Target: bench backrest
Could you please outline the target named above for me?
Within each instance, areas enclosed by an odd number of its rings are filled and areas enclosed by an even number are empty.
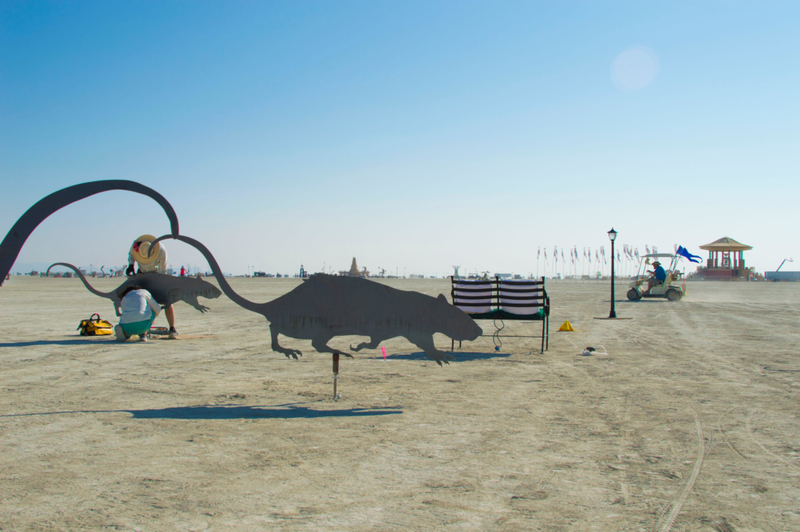
[[[533,280],[501,279],[497,277],[487,280],[468,280],[451,278],[451,293],[453,304],[468,314],[485,314],[497,311],[520,316],[529,316],[537,313],[543,308],[547,311],[547,295],[545,289],[544,278]]]
[[[493,310],[493,303],[497,302],[496,282],[492,280],[464,280],[451,278],[451,296],[453,301],[453,305],[457,307],[468,314],[480,314],[487,313]]]

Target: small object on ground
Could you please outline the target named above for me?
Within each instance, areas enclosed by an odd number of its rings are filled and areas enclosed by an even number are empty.
[[[87,320],[82,320],[76,330],[80,330],[80,336],[92,336],[109,335],[114,334],[113,325],[109,322],[100,318],[99,314],[95,313]]]
[[[387,357],[386,353],[386,349],[385,347],[381,347],[382,352],[384,360],[385,362]]]
[[[599,346],[602,350],[602,352],[593,347],[586,347],[582,352],[577,355],[582,356],[605,355],[609,355],[603,345]]]
[[[575,330],[568,320],[567,319],[562,326],[557,330],[561,332],[566,331],[575,332]]]

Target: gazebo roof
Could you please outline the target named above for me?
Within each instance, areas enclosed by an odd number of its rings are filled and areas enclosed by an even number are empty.
[[[724,237],[708,244],[699,246],[699,249],[713,251],[740,251],[751,250],[753,247],[740,243],[733,239],[728,237]]]

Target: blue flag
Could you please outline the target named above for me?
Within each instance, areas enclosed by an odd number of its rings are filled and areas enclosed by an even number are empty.
[[[702,257],[689,253],[683,246],[679,246],[676,254],[686,258],[691,262],[696,263],[702,263]]]

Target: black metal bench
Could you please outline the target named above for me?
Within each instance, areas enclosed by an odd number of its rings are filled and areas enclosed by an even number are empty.
[[[492,335],[496,347],[502,346],[501,337],[534,338],[538,336],[506,335],[500,334],[505,327],[504,320],[542,321],[541,346],[542,353],[549,348],[549,327],[550,299],[546,292],[544,277],[536,280],[504,279],[498,277],[484,280],[475,280],[457,279],[451,276],[451,294],[453,305],[461,309],[474,320],[493,320],[496,330]],[[454,348],[454,339],[450,348]]]

